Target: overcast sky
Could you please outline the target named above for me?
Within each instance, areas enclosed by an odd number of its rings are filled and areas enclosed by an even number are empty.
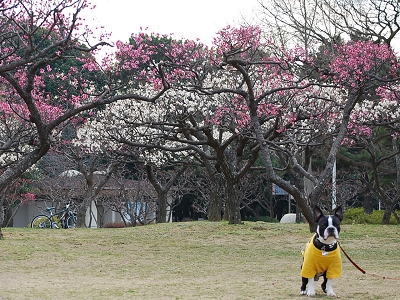
[[[91,2],[97,5],[96,9],[90,13],[85,13],[86,21],[95,26],[104,26],[107,31],[111,31],[113,35],[112,41],[122,40],[127,42],[132,32],[137,33],[140,31],[140,27],[147,28],[149,33],[172,34],[175,38],[200,39],[202,43],[210,44],[216,32],[223,28],[228,24],[234,25],[245,17],[251,18],[253,10],[259,8],[257,0],[199,0],[195,1],[189,0],[94,0]]]

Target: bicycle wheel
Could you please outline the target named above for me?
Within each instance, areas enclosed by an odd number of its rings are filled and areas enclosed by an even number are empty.
[[[39,215],[35,217],[34,217],[32,221],[31,222],[31,228],[52,228],[51,223],[51,221],[49,217],[45,215]]]
[[[75,228],[76,226],[76,222],[77,220],[75,215],[72,215],[68,217],[66,221],[66,228]]]

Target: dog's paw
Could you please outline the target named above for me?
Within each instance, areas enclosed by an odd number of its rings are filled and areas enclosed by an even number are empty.
[[[336,297],[336,294],[332,291],[327,291],[327,296],[332,297]]]
[[[325,293],[326,291],[327,296],[332,297],[336,297],[336,295],[333,290],[332,284],[332,280],[328,279],[326,284],[326,288]]]
[[[307,291],[305,290],[301,290],[300,295],[306,295],[307,293]]]
[[[316,295],[316,294],[315,290],[309,289],[307,292],[307,296],[312,297]]]

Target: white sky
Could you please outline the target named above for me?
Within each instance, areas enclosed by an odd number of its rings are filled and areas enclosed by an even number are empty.
[[[247,19],[251,18],[253,10],[259,8],[258,0],[200,0],[196,1],[188,0],[92,0],[91,2],[96,5],[96,9],[89,13],[85,11],[83,14],[87,22],[93,25],[93,28],[103,26],[107,32],[112,32],[112,42],[119,40],[127,42],[131,33],[136,33],[140,32],[140,27],[147,28],[147,33],[173,34],[173,37],[177,39],[183,38],[196,40],[195,39],[199,38],[201,42],[207,44],[211,43],[215,33],[227,25],[235,25],[245,17]]]
[[[236,25],[245,18],[249,22],[256,19],[257,11],[261,8],[257,0],[142,0],[90,0],[96,6],[95,10],[91,11],[87,9],[83,12],[83,16],[90,25],[92,30],[98,27],[104,26],[104,31],[112,33],[111,43],[119,40],[127,42],[131,34],[140,32],[142,26],[143,30],[147,27],[147,33],[173,34],[174,38],[179,39],[183,38],[195,40],[199,38],[201,42],[210,45],[217,32],[228,24],[232,25]],[[400,38],[397,38],[393,46],[398,52],[400,48]]]

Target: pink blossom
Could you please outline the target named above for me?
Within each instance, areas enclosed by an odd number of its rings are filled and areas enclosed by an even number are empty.
[[[358,41],[356,42],[351,42],[341,45],[336,46],[337,50],[337,54],[333,54],[333,59],[330,65],[330,69],[334,74],[334,78],[335,82],[354,88],[358,88],[361,87],[373,78],[385,64],[395,61],[393,50],[385,44],[377,44],[370,41]]]

